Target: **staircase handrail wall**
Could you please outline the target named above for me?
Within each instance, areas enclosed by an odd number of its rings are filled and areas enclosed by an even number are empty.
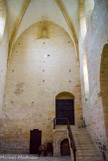
[[[70,125],[69,119],[67,118],[54,118],[53,125],[54,130],[56,127],[56,121],[59,120],[66,120],[67,126],[68,134],[70,141],[71,148],[70,146],[71,150],[72,148],[73,153],[74,161],[76,161],[76,147],[75,143],[72,132]]]

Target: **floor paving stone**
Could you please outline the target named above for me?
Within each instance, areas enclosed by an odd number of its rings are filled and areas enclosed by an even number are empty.
[[[21,154],[17,155],[11,154],[0,154],[0,161],[13,161],[11,160],[16,161],[71,161],[71,157],[68,156],[64,157],[42,157],[44,156],[39,157],[35,155],[25,155]]]

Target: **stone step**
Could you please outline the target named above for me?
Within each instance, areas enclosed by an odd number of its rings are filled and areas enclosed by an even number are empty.
[[[74,138],[75,142],[77,142],[81,143],[79,142],[84,143],[93,144],[93,142],[88,140],[83,140],[77,139],[79,140],[75,139]]]
[[[90,143],[86,142],[85,143],[83,142],[75,142],[76,147],[77,145],[80,146],[78,145],[88,146],[91,145],[89,146],[94,146]]]
[[[98,157],[99,155],[100,154],[91,153],[87,154],[89,153],[77,153],[77,156],[80,157],[86,157],[84,158],[89,157]]]
[[[91,150],[85,149],[77,149],[77,153],[99,153],[95,150]]]
[[[72,136],[74,137],[74,140],[79,141],[88,141],[92,143],[94,142],[89,138],[84,138],[86,139],[82,138]]]
[[[98,159],[102,160],[102,157],[98,156],[77,156],[77,159],[96,159],[94,160]]]
[[[77,143],[83,143],[87,144],[87,143],[92,145],[94,143],[92,141],[86,140],[75,139],[73,140]]]
[[[86,138],[84,139],[90,139],[91,141],[91,138],[87,135],[82,135],[84,136],[79,135],[79,136],[75,134],[73,134],[74,138],[78,138],[82,139]]]
[[[99,158],[77,158],[77,161],[103,161],[101,157],[101,159]]]
[[[80,145],[93,145],[91,144],[93,143],[89,142],[84,141],[86,142],[82,141],[75,141],[75,144]]]
[[[95,151],[96,149],[97,148],[91,147],[87,146],[89,147],[80,146],[76,146],[77,150],[89,150],[87,151],[91,150]]]

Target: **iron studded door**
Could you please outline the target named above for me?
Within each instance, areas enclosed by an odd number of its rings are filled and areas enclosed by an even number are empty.
[[[74,125],[74,100],[72,99],[60,99],[56,100],[56,118],[68,118],[71,125]],[[66,125],[67,124],[66,120],[60,119],[62,120],[58,120],[57,119],[56,124],[61,125]]]

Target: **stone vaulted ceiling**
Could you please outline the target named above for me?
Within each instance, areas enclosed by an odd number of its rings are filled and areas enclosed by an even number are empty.
[[[43,20],[47,20],[57,24],[62,27],[67,31],[70,36],[74,44],[76,51],[77,59],[78,57],[78,41],[79,21],[79,0],[5,0],[6,4],[8,18],[9,34],[9,41],[10,39],[9,48],[9,59],[11,58],[11,54],[14,44],[17,39],[27,28],[36,23]]]

